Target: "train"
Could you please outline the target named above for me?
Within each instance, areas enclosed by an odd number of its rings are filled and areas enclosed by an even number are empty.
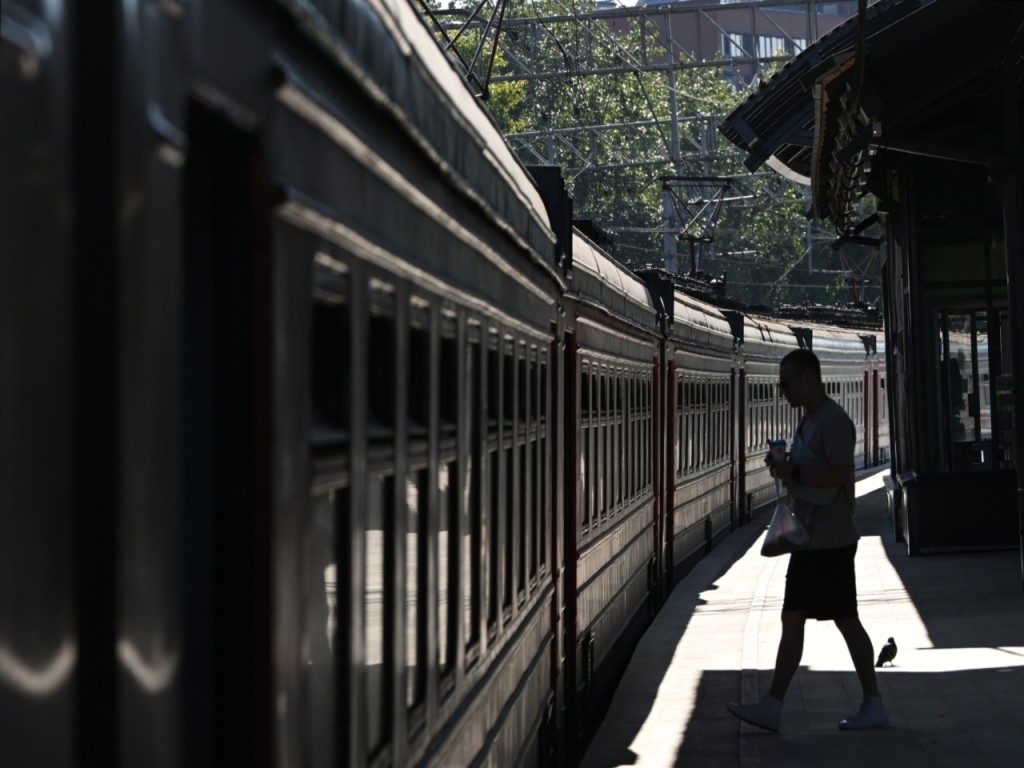
[[[786,351],[803,346],[818,353],[829,392],[857,423],[859,467],[886,463],[889,441],[884,347],[879,332],[728,307],[692,292],[664,270],[627,270],[578,226],[558,168],[526,168],[518,159],[407,0],[172,0],[88,5],[67,0],[10,0],[3,5],[0,47],[0,215],[3,225],[0,368],[0,690],[5,766],[39,766],[527,766],[577,763],[641,634],[680,579],[726,536],[755,519],[776,494],[763,462],[767,439],[791,436],[797,417],[777,391],[777,364]]]

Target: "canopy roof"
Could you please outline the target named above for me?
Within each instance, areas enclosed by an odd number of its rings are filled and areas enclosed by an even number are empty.
[[[877,153],[904,152],[997,167],[1011,166],[1019,154],[1016,143],[1022,72],[1024,68],[1024,3],[995,0],[881,0],[827,34],[795,58],[723,120],[720,130],[729,140],[748,153],[746,164],[751,171],[766,163],[784,176],[812,186],[815,217],[832,221],[841,234],[850,234],[856,229],[856,201],[868,190],[874,157]]]

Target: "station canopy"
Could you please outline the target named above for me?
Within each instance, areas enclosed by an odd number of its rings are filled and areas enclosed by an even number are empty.
[[[885,197],[879,155],[896,152],[983,165],[1010,173],[1018,169],[1019,108],[1024,61],[1024,3],[995,0],[882,0],[870,5],[803,51],[725,118],[719,130],[747,154],[746,167],[752,171],[765,164],[786,177],[811,186],[815,218],[832,221],[840,235],[857,232],[857,202],[868,190]]]

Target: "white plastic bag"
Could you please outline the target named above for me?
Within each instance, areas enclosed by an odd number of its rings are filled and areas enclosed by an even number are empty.
[[[808,530],[793,512],[791,498],[787,496],[778,498],[775,510],[761,549],[761,555],[768,557],[774,557],[801,549],[807,544],[810,538],[810,534]]]

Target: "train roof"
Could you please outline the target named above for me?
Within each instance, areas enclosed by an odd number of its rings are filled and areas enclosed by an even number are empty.
[[[731,323],[721,309],[678,290],[677,289],[672,306],[673,323],[671,333],[673,338],[708,348],[719,350],[733,350],[735,338]]]
[[[645,283],[631,271],[620,264],[604,251],[599,248],[578,230],[573,231],[573,266],[570,291],[599,303],[613,313],[646,327],[655,326],[658,310]]]
[[[332,24],[306,3],[292,3],[293,13],[312,19],[316,37],[335,53],[339,61],[353,73],[370,95],[402,122],[410,132],[438,162],[443,174],[475,200],[506,228],[507,233],[553,265],[556,238],[536,183],[512,151],[494,122],[439,45],[418,12],[408,0],[369,0],[346,5],[344,24]]]

